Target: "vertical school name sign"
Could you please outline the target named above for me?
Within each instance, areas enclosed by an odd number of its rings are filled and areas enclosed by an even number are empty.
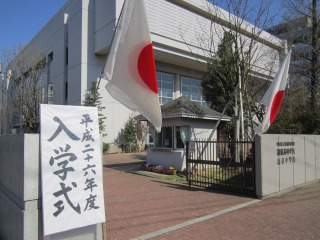
[[[106,221],[105,220],[105,214],[103,190],[102,164],[99,132],[98,115],[97,108],[86,107],[49,105],[41,104],[41,165],[43,216],[44,235],[49,235]]]

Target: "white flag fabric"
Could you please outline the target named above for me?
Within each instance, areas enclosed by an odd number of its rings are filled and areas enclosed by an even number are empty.
[[[284,96],[288,74],[290,64],[291,54],[292,50],[290,49],[287,55],[273,81],[269,88],[260,102],[266,107],[266,112],[264,118],[262,122],[255,130],[255,134],[261,134],[267,131],[275,119],[277,115],[281,105]]]
[[[106,87],[111,96],[133,111],[138,111],[150,121],[158,132],[161,130],[162,120],[158,94],[158,85],[156,77],[156,71],[152,43],[148,25],[146,13],[144,4],[144,0],[126,0],[124,4],[118,27],[116,31],[109,55],[106,64],[104,68],[102,77],[108,80]]]

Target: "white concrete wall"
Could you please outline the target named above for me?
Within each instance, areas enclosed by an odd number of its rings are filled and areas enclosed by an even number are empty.
[[[307,183],[320,179],[320,136],[310,135],[274,135],[264,134],[255,137],[256,161],[256,190],[257,196],[262,197],[282,192]]]
[[[163,127],[176,126],[189,126],[190,128],[189,136],[191,140],[200,139],[212,140],[216,139],[217,133],[211,130],[215,128],[216,121],[208,120],[203,120],[188,118],[177,118],[173,119],[163,119]],[[185,170],[186,166],[186,149],[168,149],[154,148],[150,148],[147,152],[147,164],[166,166],[170,167],[174,167],[179,171]],[[206,156],[211,159],[216,159],[216,152],[212,151],[213,156]]]
[[[94,45],[95,49],[95,53],[105,55],[108,51],[108,47],[109,47],[112,40],[112,34],[117,22],[116,21],[117,15],[116,11],[114,11],[116,8],[116,0],[95,0],[95,41]]]
[[[39,134],[27,134],[25,135],[6,135],[0,136],[0,224],[0,239],[16,239],[27,240],[31,239],[38,240],[43,239],[42,234],[42,222],[40,192],[40,180],[39,141]]]
[[[212,13],[214,17],[221,18],[223,23],[231,20],[228,13],[222,9],[216,10],[212,4],[205,0],[199,0],[185,1],[147,0],[146,5],[148,18],[156,55],[161,61],[162,57],[161,52],[166,52],[167,61],[174,61],[180,58],[176,65],[189,66],[200,69],[199,61],[205,61],[204,58],[210,56],[210,51],[215,51],[222,40],[225,31],[230,31],[227,27],[215,22],[212,22],[208,12]],[[254,56],[250,59],[252,60],[253,70],[259,73],[258,77],[268,77],[271,70],[274,74],[278,69],[279,53],[273,48],[281,49],[283,42],[279,39],[266,32],[262,31],[259,40],[254,42],[250,47],[254,47]],[[241,26],[243,33],[248,32],[250,35],[255,26],[245,22]],[[239,36],[239,41],[249,45],[251,40],[243,34]]]
[[[185,157],[186,151],[185,149],[174,150],[162,149],[151,148],[147,150],[147,162],[148,164],[164,166],[171,167],[173,167],[179,171],[183,171],[186,167],[186,161]]]

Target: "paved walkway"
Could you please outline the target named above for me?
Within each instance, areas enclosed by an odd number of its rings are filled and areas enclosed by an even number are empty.
[[[104,156],[104,180],[106,215],[105,240],[150,239],[156,240],[165,239],[184,239],[188,240],[207,239],[304,239],[320,239],[320,183],[318,182],[300,188],[281,196],[263,200],[259,200],[247,197],[212,191],[208,191],[198,188],[190,188],[185,184],[143,176],[125,171],[135,169],[146,160],[145,153],[140,154],[120,154]]]

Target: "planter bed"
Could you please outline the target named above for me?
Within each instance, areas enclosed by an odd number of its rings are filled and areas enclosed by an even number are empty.
[[[152,167],[152,172],[159,173],[163,173],[163,169],[158,167]]]
[[[177,170],[163,170],[163,173],[167,175],[176,175]]]
[[[148,171],[152,171],[152,167],[143,166],[142,165],[141,170]]]
[[[141,170],[148,171],[161,174],[172,175],[176,175],[177,171],[177,170],[172,167],[161,166],[157,165],[158,166],[154,165],[145,164],[141,166]]]

